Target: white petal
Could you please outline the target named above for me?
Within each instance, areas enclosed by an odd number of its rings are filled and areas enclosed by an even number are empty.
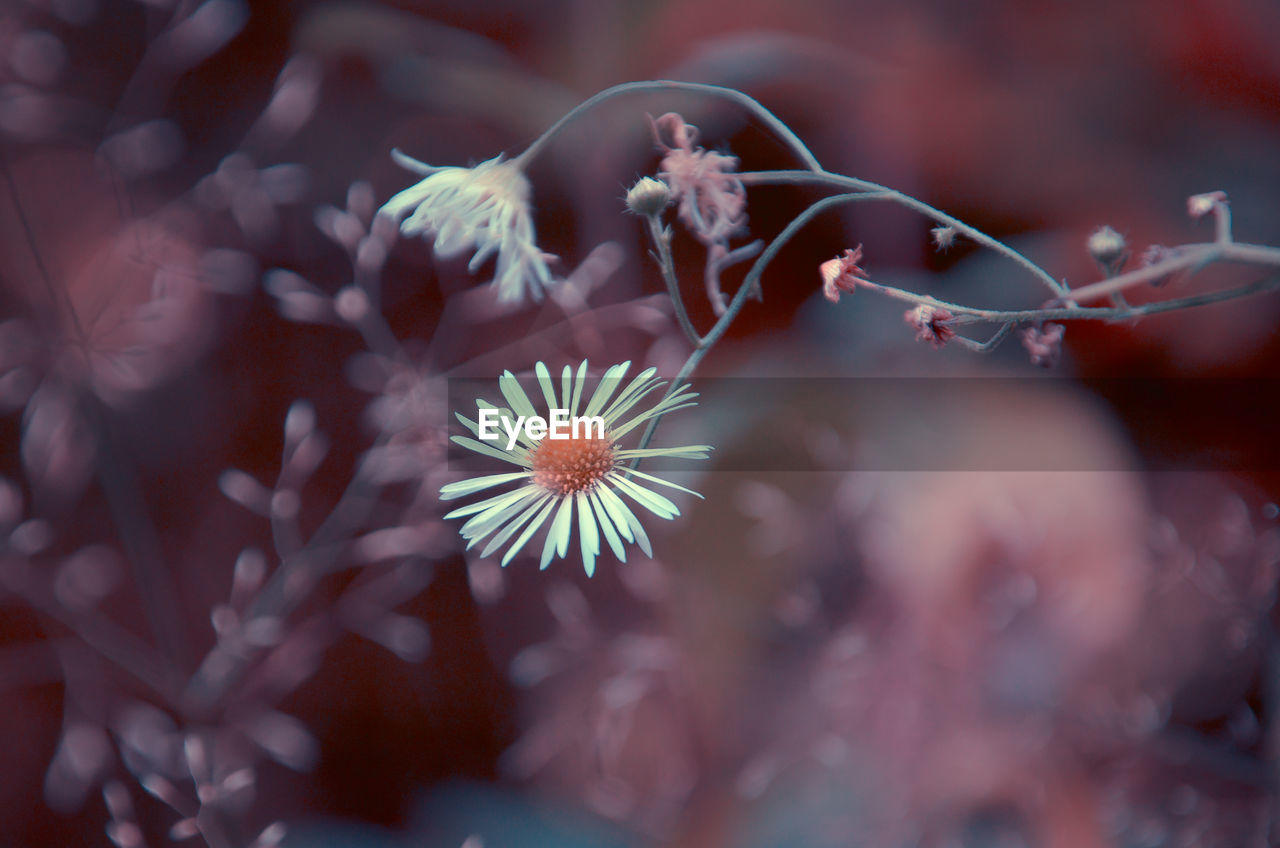
[[[577,503],[580,544],[583,560],[584,568],[588,577],[592,576],[594,572],[595,557],[599,554],[599,535],[593,511],[584,492],[579,492],[574,496]]]
[[[507,551],[500,564],[505,567],[523,547],[537,530],[545,521],[557,501],[553,498],[549,498],[542,509]]]
[[[631,530],[632,523],[627,517],[631,512],[623,501],[606,485],[596,487],[594,491],[598,495],[600,503],[603,504],[621,536],[629,542],[636,542]]]
[[[574,386],[570,416],[577,416],[584,385],[588,364],[587,360],[583,359],[579,367]]]
[[[455,435],[451,437],[452,441],[475,452],[521,466],[528,467],[527,459],[521,454],[506,451],[467,437]]]
[[[482,243],[478,243],[478,249],[468,263],[468,271],[472,273],[476,272],[484,263],[487,259],[497,251],[498,245],[490,241],[486,241]]]
[[[548,370],[543,362],[539,361],[535,366],[535,372],[547,404],[548,413],[553,409],[557,408],[557,401],[555,395],[554,388]]]
[[[537,510],[541,508],[552,495],[544,492],[541,496],[534,499],[522,513],[512,520],[496,535],[490,540],[480,554],[481,557],[486,557],[513,536],[533,515]]]
[[[627,362],[610,367],[601,378],[583,414],[585,416],[594,416],[600,411],[621,385],[621,381],[629,367],[631,363]]]
[[[661,457],[688,459],[708,459],[708,452],[714,448],[706,445],[693,445],[664,448],[634,449],[626,449],[616,450],[614,455],[619,464],[625,464],[626,460],[638,458]]]
[[[664,385],[665,381],[652,378],[657,369],[652,367],[638,375],[604,412],[603,416],[607,423],[611,423],[632,407],[644,396],[659,386]]]
[[[528,502],[538,497],[544,491],[539,487],[531,485],[510,493],[504,498],[499,500],[486,510],[473,516],[459,530],[460,534],[471,542],[468,548],[498,528],[507,521],[513,518],[524,509]]]
[[[568,409],[573,392],[572,381],[572,370],[569,365],[565,365],[562,372],[561,379],[561,394],[562,402],[566,405],[562,408]]]
[[[622,562],[626,563],[625,549],[610,517],[595,491],[589,493],[589,499],[596,517],[597,522],[615,556]]]
[[[696,402],[691,401],[680,405],[660,404],[636,416],[624,424],[610,430],[615,438],[620,438],[640,424],[652,418],[670,413],[688,407],[697,406]]]
[[[423,175],[429,176],[448,169],[444,167],[431,166],[404,153],[398,149],[392,148],[390,155],[394,162],[407,170]]]
[[[506,371],[499,380],[499,387],[503,395],[517,415],[527,417],[538,414],[529,400],[518,380],[510,371]]]
[[[478,437],[478,424],[459,413],[455,412],[455,417],[474,435]]]
[[[380,213],[398,220],[410,210],[419,206],[431,194],[432,188],[429,178],[423,180],[393,196],[381,209]]]
[[[434,244],[434,249],[437,255],[443,258],[449,258],[463,252],[474,244],[476,233],[466,224],[466,220],[451,216],[445,220],[439,229]]]
[[[445,501],[471,494],[499,484],[527,477],[528,472],[512,472],[510,473],[489,475],[456,482],[443,486],[440,491],[440,498]]]
[[[700,493],[671,482],[632,468],[629,473],[651,482],[672,488],[704,499]]]
[[[629,533],[633,534],[635,543],[639,545],[646,555],[652,558],[652,551],[649,540],[639,520],[629,507],[618,496],[614,495],[627,525]],[[610,491],[605,487],[599,487],[600,491]]]
[[[553,551],[558,553],[559,557],[563,558],[567,553],[569,538],[571,534],[571,526],[573,498],[569,497],[562,497],[560,506],[550,528],[545,542],[540,565],[540,569],[546,569],[551,561]]]
[[[618,490],[628,495],[655,514],[664,519],[669,519],[679,516],[679,511],[675,504],[665,497],[642,487],[618,473],[613,473],[608,478]]]
[[[450,512],[443,517],[449,519],[471,515],[482,512],[491,508],[515,492],[504,492],[481,501],[458,508]],[[513,491],[517,492],[522,491],[518,489]]]

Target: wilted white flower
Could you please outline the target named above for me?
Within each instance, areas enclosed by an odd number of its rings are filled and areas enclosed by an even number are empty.
[[[568,410],[568,415],[603,418],[603,438],[592,428],[570,437],[533,438],[522,428],[509,449],[504,449],[504,440],[487,442],[455,435],[453,441],[475,452],[518,465],[521,471],[483,476],[446,485],[439,495],[445,500],[465,496],[506,483],[520,483],[519,488],[452,511],[444,518],[471,517],[459,530],[470,546],[495,533],[480,555],[485,557],[520,532],[501,560],[505,566],[548,519],[553,518],[542,550],[541,567],[546,568],[554,556],[565,557],[573,530],[575,505],[583,563],[588,576],[592,575],[602,536],[621,562],[626,559],[623,541],[637,544],[651,557],[651,545],[638,518],[618,494],[623,494],[660,518],[673,519],[680,510],[666,497],[640,484],[644,481],[701,496],[691,490],[625,466],[636,458],[665,456],[702,460],[711,448],[705,445],[641,449],[621,449],[617,442],[635,428],[660,415],[693,405],[696,395],[684,387],[645,410],[623,420],[642,398],[666,383],[649,367],[618,392],[631,362],[609,367],[589,399],[582,396],[588,362],[583,361],[575,374],[566,364],[558,397],[547,367],[539,361],[534,369],[549,410]],[[511,409],[497,409],[498,419],[511,422],[538,414],[515,376],[506,371],[498,385]],[[480,436],[478,424],[459,414],[458,418],[475,436]],[[495,409],[483,400],[476,400],[480,410]]]
[[[504,161],[502,155],[472,167],[433,167],[393,150],[393,159],[406,168],[427,176],[422,181],[392,197],[379,211],[400,222],[402,235],[428,237],[434,234],[434,249],[439,256],[453,256],[474,248],[475,252],[467,266],[473,273],[492,255],[498,255],[494,281],[500,302],[522,302],[526,288],[534,300],[541,300],[543,287],[553,281],[546,261],[552,257],[538,249],[529,201],[532,188],[516,160]]]

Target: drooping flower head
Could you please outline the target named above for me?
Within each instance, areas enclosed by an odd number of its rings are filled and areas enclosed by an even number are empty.
[[[472,167],[433,167],[393,150],[393,158],[404,167],[426,176],[423,180],[393,196],[379,211],[399,222],[402,235],[433,237],[435,253],[446,258],[474,249],[468,268],[474,273],[492,254],[498,256],[494,281],[500,302],[522,302],[527,291],[534,300],[541,300],[543,288],[553,281],[547,262],[554,257],[538,249],[530,206],[531,187],[516,160],[504,161],[502,155]]]
[[[846,249],[843,254],[820,264],[819,270],[823,285],[824,296],[833,303],[838,303],[841,292],[850,293],[856,291],[859,281],[868,277],[866,271],[857,264],[862,261],[863,248],[860,243],[854,250]]]
[[[698,129],[688,124],[677,113],[667,113],[651,121],[655,139],[664,156],[660,164],[659,174],[670,188],[671,198],[677,205],[680,219],[696,238],[708,246],[724,244],[746,224],[746,194],[744,186],[736,174],[738,158],[697,147]]]
[[[904,319],[916,332],[916,341],[929,343],[936,349],[943,347],[957,334],[950,324],[954,319],[954,315],[947,309],[921,304],[904,312]]]
[[[584,397],[587,363],[583,360],[576,373],[566,364],[561,377],[559,395],[546,366],[539,361],[534,369],[548,411],[544,421],[555,421],[555,410],[563,411],[575,424],[559,437],[551,430],[539,436],[515,425],[540,415],[515,376],[509,370],[499,379],[499,388],[509,407],[503,409],[477,399],[481,423],[456,414],[475,437],[453,436],[453,441],[472,451],[519,466],[520,471],[482,476],[442,486],[441,500],[457,498],[509,483],[519,484],[516,489],[449,512],[444,518],[469,517],[459,530],[470,547],[491,536],[480,556],[487,556],[514,538],[501,561],[505,567],[544,524],[552,520],[542,549],[541,568],[546,568],[555,556],[565,558],[576,521],[584,569],[591,576],[602,537],[621,562],[626,560],[624,542],[637,544],[648,555],[652,555],[649,539],[635,513],[621,495],[662,519],[672,519],[680,514],[676,504],[650,487],[654,484],[701,496],[691,490],[627,466],[633,459],[653,457],[706,458],[709,445],[640,449],[620,447],[620,440],[639,426],[669,412],[695,405],[696,394],[683,387],[642,411],[632,412],[640,401],[665,384],[650,367],[622,386],[630,362],[609,367],[590,397]],[[503,422],[500,439],[487,438],[483,424],[485,417]],[[576,421],[600,418],[600,426],[577,427]]]

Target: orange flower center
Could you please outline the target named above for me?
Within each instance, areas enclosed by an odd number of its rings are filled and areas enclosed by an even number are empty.
[[[614,467],[614,444],[611,439],[583,438],[553,439],[547,436],[533,450],[531,461],[534,482],[549,492],[562,496],[590,490]]]

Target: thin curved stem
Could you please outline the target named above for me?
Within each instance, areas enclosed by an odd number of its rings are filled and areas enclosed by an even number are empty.
[[[1011,323],[1005,323],[999,327],[995,333],[985,342],[981,342],[959,335],[954,336],[954,341],[972,352],[985,353],[992,351],[1002,343],[1015,326]]]
[[[791,170],[748,172],[738,175],[744,185],[809,184],[847,190],[874,192],[881,198],[921,213],[955,230],[975,242],[1013,261],[1025,269],[1057,296],[1075,298],[1077,293],[1070,290],[1037,264],[1012,247],[914,197],[875,183],[822,171],[814,173]]]
[[[780,120],[769,110],[752,97],[736,90],[714,85],[664,80],[623,83],[600,92],[577,106],[557,121],[512,161],[522,168],[543,151],[559,133],[587,113],[604,102],[623,95],[666,92],[689,92],[717,97],[740,105],[760,119],[804,164],[807,169],[814,172],[822,172],[821,166],[805,144]]]
[[[1153,282],[1183,271],[1195,272],[1212,263],[1221,261],[1253,265],[1280,266],[1280,248],[1231,242],[1227,243],[1214,242],[1185,245],[1177,248],[1177,255],[1156,264],[1078,288],[1072,292],[1072,298],[1078,302],[1104,296],[1144,283]]]
[[[815,217],[828,209],[842,204],[883,198],[883,192],[858,192],[828,197],[813,203],[790,222],[773,240],[751,267],[735,294],[726,312],[703,338],[703,347],[708,348],[714,345],[725,333],[744,305],[747,298],[758,285],[765,269],[787,243]]]
[[[878,198],[878,193],[860,192],[829,197],[818,201],[811,205],[790,222],[768,246],[751,267],[735,294],[726,311],[695,348],[669,386],[665,396],[670,397],[680,388],[710,349],[721,339],[741,310],[750,294],[755,290],[765,269],[785,245],[792,238],[812,219],[828,209],[841,204]],[[637,449],[647,448],[662,416],[657,416],[649,420]],[[639,464],[638,457],[630,466],[633,471]]]
[[[1202,294],[1128,307],[1080,307],[1042,308],[1023,310],[993,310],[968,307],[865,280],[859,280],[859,288],[865,288],[906,303],[921,304],[953,312],[956,324],[987,322],[1012,325],[1048,321],[1080,320],[1123,321],[1175,310],[1201,306],[1239,298],[1280,288],[1280,273],[1273,273],[1246,285]]]
[[[702,342],[702,338],[689,318],[676,275],[670,247],[670,230],[664,227],[658,215],[648,215],[646,219],[646,228],[655,247],[655,256],[674,307],[677,321],[688,339],[697,348]]]

